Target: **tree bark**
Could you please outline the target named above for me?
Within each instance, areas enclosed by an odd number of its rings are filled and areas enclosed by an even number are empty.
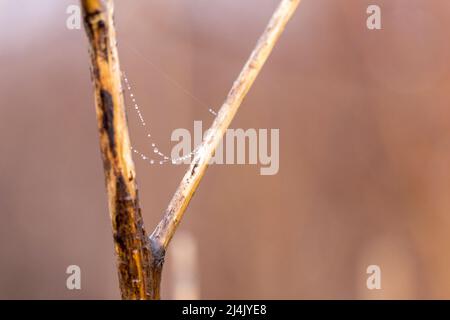
[[[132,158],[121,83],[121,74],[116,44],[115,30],[113,22],[113,0],[82,0],[83,18],[86,32],[90,43],[91,73],[95,91],[95,102],[98,126],[100,137],[100,146],[105,176],[109,207],[119,279],[121,294],[123,299],[144,299],[159,298],[159,286],[154,286],[159,280],[159,272],[155,273],[156,268],[151,265],[162,263],[153,257],[159,251],[152,247],[149,239],[145,232],[139,204],[135,170]]]

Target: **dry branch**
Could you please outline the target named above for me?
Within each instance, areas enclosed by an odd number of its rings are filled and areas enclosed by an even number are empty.
[[[100,136],[100,144],[108,195],[110,216],[112,225],[122,299],[147,299],[159,297],[159,285],[156,289],[152,286],[160,280],[154,281],[151,264],[155,263],[149,240],[144,229],[139,205],[134,166],[132,158],[121,84],[121,76],[116,45],[115,30],[113,23],[113,5],[112,0],[82,0],[83,16],[86,32],[89,38],[92,69],[91,71],[95,89],[95,100],[97,119]]]
[[[267,27],[258,42],[250,57],[233,85],[224,103],[218,113],[211,127],[194,157],[189,169],[184,176],[169,205],[164,215],[162,220],[152,234],[151,239],[155,246],[167,249],[168,245],[174,234],[178,225],[208,166],[208,164],[223,136],[235,115],[243,100],[256,78],[289,20],[295,11],[301,0],[283,0],[274,13]]]

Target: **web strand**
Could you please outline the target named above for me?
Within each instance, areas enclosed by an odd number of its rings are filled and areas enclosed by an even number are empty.
[[[138,118],[141,125],[144,129],[147,137],[150,141],[153,153],[153,156],[157,156],[157,159],[153,157],[149,156],[142,152],[132,146],[131,148],[132,152],[139,156],[142,160],[147,162],[152,165],[157,163],[161,164],[168,163],[168,162],[174,164],[182,163],[186,160],[189,159],[197,153],[197,147],[191,152],[183,156],[177,158],[173,158],[160,151],[160,149],[156,143],[153,139],[148,127],[135,96],[132,91],[131,85],[125,73],[123,71],[122,75],[127,94],[131,101],[131,103],[127,103],[130,109],[133,109],[137,115]],[[210,108],[208,111],[214,115],[218,114]]]

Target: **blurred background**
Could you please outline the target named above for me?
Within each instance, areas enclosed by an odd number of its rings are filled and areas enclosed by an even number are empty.
[[[256,165],[211,165],[189,207],[166,260],[163,281],[163,298],[240,299],[297,299],[450,298],[450,41],[450,2],[418,0],[303,0],[234,120],[232,128],[280,128],[280,170],[275,176],[261,176]],[[88,46],[84,30],[68,30],[66,7],[79,3],[73,0],[0,0],[0,299],[116,299],[120,297],[99,145],[89,64]],[[177,128],[193,129],[193,120],[201,120],[207,127],[213,119],[207,108],[218,109],[276,7],[277,0],[132,0],[116,2],[116,19],[121,67],[126,73],[153,138],[165,153],[171,153],[170,133]],[[151,165],[135,157],[145,225],[149,234],[161,217],[187,166]],[[135,113],[127,110],[132,144],[150,154],[152,149]],[[366,28],[366,9],[372,3],[382,7],[382,30],[371,31]],[[73,264],[81,266],[81,290],[66,289],[66,267]],[[381,266],[381,290],[366,289],[366,267],[373,264]]]

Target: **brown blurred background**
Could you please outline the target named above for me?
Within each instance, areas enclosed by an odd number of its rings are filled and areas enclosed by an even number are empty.
[[[163,298],[184,297],[177,294],[177,281],[185,276],[198,287],[198,298],[297,298],[450,298],[450,42],[450,1],[437,0],[303,0],[232,124],[233,128],[280,128],[280,172],[274,176],[261,176],[257,165],[211,166],[200,186],[176,235],[174,253],[169,254],[163,278]],[[66,29],[66,8],[76,0],[0,0],[0,299],[24,298],[103,299],[119,298],[118,285],[96,123],[85,30]],[[116,1],[116,16],[121,64],[129,79],[152,134],[163,150],[171,151],[170,133],[176,128],[192,129],[194,119],[209,125],[212,119],[207,107],[218,109],[279,1],[273,0],[145,0]],[[162,215],[187,166],[152,166],[135,158],[146,228],[150,232]],[[135,114],[128,113],[132,143],[151,154],[151,148]],[[382,31],[369,31],[366,26],[368,4],[379,4],[382,10]],[[82,269],[82,290],[66,290],[66,268],[73,263]],[[382,291],[366,289],[366,268],[373,263],[382,269]],[[189,265],[189,274],[183,275],[183,264]]]

